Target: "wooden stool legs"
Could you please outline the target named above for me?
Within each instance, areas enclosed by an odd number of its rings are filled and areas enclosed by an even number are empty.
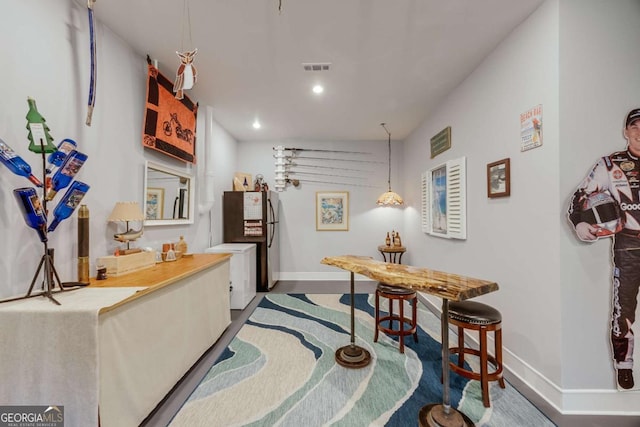
[[[487,353],[487,333],[488,329],[485,327],[478,329],[480,341],[480,350],[464,347],[464,327],[458,325],[458,347],[450,348],[450,354],[458,354],[458,364],[450,363],[451,369],[458,374],[470,379],[478,380],[481,383],[483,403],[485,407],[490,407],[489,389],[489,381],[498,381],[501,388],[505,388],[505,384],[502,375],[502,335],[500,327],[495,332],[495,357]],[[472,372],[463,368],[465,358],[465,354],[469,354],[480,357],[480,373]],[[495,369],[493,372],[489,372],[489,364],[492,364]]]
[[[404,337],[408,335],[413,335],[415,342],[418,342],[417,329],[417,293],[408,289],[396,288],[381,284],[376,288],[375,299],[375,323],[374,342],[377,342],[379,331],[381,331],[388,335],[397,335],[399,340],[399,349],[400,353],[404,353]],[[380,317],[380,296],[389,299],[389,315]],[[404,301],[410,301],[412,308],[412,313],[411,318],[405,317],[404,310]],[[394,314],[394,300],[399,300],[399,315]],[[393,329],[393,321],[399,322],[399,329]],[[388,327],[383,326],[383,321],[388,321]],[[405,329],[405,324],[410,327]]]
[[[498,381],[501,388],[506,388],[503,377],[502,350],[502,339],[501,322],[482,324],[471,323],[471,321],[465,321],[459,320],[450,316],[449,323],[457,326],[458,336],[458,346],[450,349],[450,353],[458,355],[458,363],[450,362],[450,369],[463,377],[479,381],[481,384],[483,405],[490,408],[489,385],[489,381]],[[479,350],[471,348],[465,347],[464,342],[464,329],[477,330],[479,335]],[[480,360],[480,373],[474,372],[470,370],[464,369],[465,354],[478,356]],[[495,356],[488,354],[487,345],[487,332],[493,331],[495,343],[494,352]],[[489,372],[490,363],[494,368],[493,372]]]

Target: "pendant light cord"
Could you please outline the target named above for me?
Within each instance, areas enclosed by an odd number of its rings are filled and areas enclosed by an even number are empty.
[[[391,152],[390,139],[391,135],[389,131],[387,129],[385,125],[387,124],[381,122],[381,126],[384,128],[388,135],[388,190],[390,193],[391,189],[390,183],[391,167]]]

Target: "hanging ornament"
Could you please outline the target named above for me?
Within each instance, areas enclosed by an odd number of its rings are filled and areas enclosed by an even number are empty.
[[[180,59],[181,63],[177,71],[173,89],[175,93],[175,98],[181,100],[184,96],[183,91],[186,90],[191,89],[196,82],[197,74],[196,68],[192,64],[194,56],[197,54],[197,49],[192,50],[194,51],[180,53],[177,50],[176,53]]]
[[[197,53],[197,48],[190,51],[184,51],[184,39],[185,27],[188,27],[189,33],[189,45],[193,46],[191,34],[191,27],[188,0],[184,0],[182,28],[181,52],[176,51],[181,63],[176,73],[173,90],[175,93],[175,98],[181,100],[184,96],[184,91],[192,88],[196,82],[197,78],[197,72],[193,62],[194,58]]]
[[[93,7],[96,0],[88,0],[87,4],[90,36],[90,84],[88,100],[88,106],[86,120],[86,125],[91,127],[92,115],[95,103],[96,84],[97,74],[96,42],[93,12]]]

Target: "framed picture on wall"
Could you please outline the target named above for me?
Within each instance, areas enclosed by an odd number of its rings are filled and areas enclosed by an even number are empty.
[[[492,198],[505,197],[510,196],[510,159],[506,158],[489,164],[487,166],[487,197]]]
[[[151,188],[147,188],[146,201],[146,208],[145,219],[150,220],[158,220],[163,219],[164,193],[164,188],[153,188],[149,187]]]
[[[349,192],[316,192],[316,230],[321,231],[348,231],[349,203]]]

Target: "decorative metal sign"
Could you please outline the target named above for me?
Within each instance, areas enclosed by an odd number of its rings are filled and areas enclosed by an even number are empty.
[[[431,159],[432,159],[443,152],[447,150],[451,147],[451,128],[452,127],[448,126],[433,137],[432,137],[430,141],[431,151]]]
[[[520,114],[521,140],[521,151],[525,151],[542,146],[542,103],[532,108],[525,112]]]

